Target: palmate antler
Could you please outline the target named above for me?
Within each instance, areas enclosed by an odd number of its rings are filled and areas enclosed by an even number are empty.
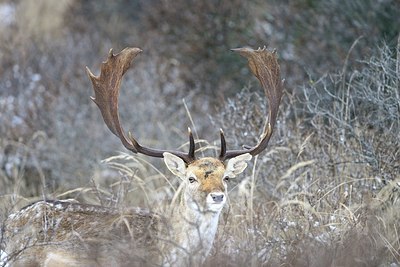
[[[195,160],[195,144],[192,132],[189,128],[189,152],[185,153],[180,151],[164,150],[155,149],[143,146],[138,143],[136,139],[129,135],[129,139],[125,134],[119,120],[118,105],[119,90],[123,76],[130,66],[132,61],[142,50],[138,48],[126,48],[115,56],[110,49],[107,61],[102,63],[100,76],[96,76],[87,68],[88,75],[91,80],[95,93],[95,97],[91,99],[96,103],[100,110],[104,120],[109,129],[119,138],[124,146],[129,150],[135,153],[139,153],[154,157],[162,158],[165,151],[180,157],[188,164]],[[278,110],[282,95],[283,83],[280,77],[280,69],[277,61],[275,51],[271,52],[264,48],[262,49],[254,50],[250,48],[231,49],[249,60],[249,66],[252,72],[258,79],[263,87],[269,102],[269,119],[264,130],[261,141],[255,146],[248,149],[226,151],[226,143],[223,131],[221,129],[221,150],[219,158],[221,162],[242,154],[249,153],[254,156],[260,153],[266,148],[273,131],[276,120]]]
[[[195,145],[193,135],[189,128],[189,140],[190,146],[188,154],[178,151],[162,150],[150,148],[140,145],[131,135],[127,138],[121,125],[119,120],[118,103],[119,91],[123,75],[129,68],[132,61],[142,50],[138,48],[126,48],[116,55],[110,49],[107,61],[102,63],[100,76],[96,76],[86,67],[87,73],[92,82],[95,95],[92,99],[98,106],[105,122],[109,129],[118,137],[119,137],[123,145],[129,150],[135,153],[139,153],[154,157],[162,158],[164,152],[169,152],[181,158],[187,163],[188,163],[194,160]]]
[[[265,150],[272,135],[275,124],[280,103],[283,92],[283,81],[280,76],[280,68],[278,62],[277,63],[276,51],[268,51],[265,46],[263,49],[254,50],[250,48],[244,48],[232,49],[232,51],[237,52],[248,59],[249,67],[251,71],[257,78],[260,82],[269,101],[269,110],[268,123],[266,123],[261,140],[256,146],[248,149],[226,151],[226,144],[223,130],[220,131],[221,139],[221,150],[219,158],[224,161],[242,154],[249,153],[254,156]]]

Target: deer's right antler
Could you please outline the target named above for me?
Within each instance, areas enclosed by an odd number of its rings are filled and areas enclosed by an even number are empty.
[[[107,61],[102,63],[100,76],[96,76],[86,67],[87,73],[92,83],[95,95],[92,99],[100,109],[102,116],[106,124],[112,133],[119,137],[123,145],[129,150],[135,153],[139,153],[153,157],[157,157],[162,158],[164,152],[168,152],[179,157],[187,163],[189,163],[195,160],[195,144],[192,132],[189,128],[189,152],[185,153],[180,151],[162,150],[150,148],[140,145],[133,136],[129,134],[129,139],[125,134],[119,120],[118,103],[119,91],[122,78],[130,66],[132,61],[142,50],[138,48],[126,48],[116,55],[113,54],[112,49],[110,50]]]

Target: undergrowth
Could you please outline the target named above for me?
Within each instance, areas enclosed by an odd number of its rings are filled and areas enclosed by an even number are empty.
[[[246,172],[229,184],[229,202],[220,219],[219,231],[206,266],[400,266],[399,210],[400,171],[400,42],[377,45],[379,36],[374,34],[354,41],[355,34],[386,30],[393,37],[397,19],[389,19],[398,6],[388,9],[394,1],[370,1],[364,6],[361,0],[344,6],[331,2],[301,1],[293,5],[283,2],[257,16],[259,21],[245,20],[254,9],[235,1],[245,11],[237,13],[230,6],[220,10],[238,15],[244,21],[235,26],[222,19],[213,21],[206,27],[213,29],[215,23],[227,27],[237,27],[247,35],[246,25],[256,24],[256,31],[272,38],[271,43],[282,49],[283,76],[293,75],[284,96],[274,134],[267,150],[253,160]],[[157,36],[157,24],[151,22],[169,6],[163,5],[145,21],[148,31],[142,35],[135,29],[129,38],[125,32],[141,19],[134,15],[118,33],[105,17],[97,18],[107,36],[87,25],[87,19],[54,23],[43,32],[37,31],[40,27],[22,27],[30,17],[29,13],[8,28],[2,28],[1,58],[0,139],[0,244],[4,247],[4,221],[9,214],[35,200],[72,198],[82,202],[110,207],[147,207],[161,214],[172,204],[179,189],[179,180],[171,176],[160,160],[117,152],[119,143],[102,124],[97,107],[89,105],[90,85],[84,74],[84,65],[94,66],[111,45],[116,49],[122,44],[107,35],[123,35],[126,42],[141,43],[153,47],[170,39]],[[156,51],[144,54],[148,59],[138,60],[133,77],[125,79],[121,102],[122,121],[131,126],[138,139],[151,146],[174,148],[185,142],[187,125],[191,125],[203,137],[211,141],[198,140],[198,154],[215,155],[219,144],[218,127],[225,130],[229,149],[255,144],[261,134],[268,108],[263,94],[251,83],[233,97],[222,101],[217,92],[212,92],[220,104],[216,110],[199,91],[200,85],[206,84],[208,93],[219,83],[226,90],[234,86],[226,80],[218,80],[214,53],[229,46],[230,34],[223,33],[222,46],[211,52],[206,64],[201,64],[195,69],[203,72],[198,77],[192,68],[203,55],[191,58],[187,64],[173,57],[182,47],[162,46],[162,61]],[[51,16],[69,14],[66,10],[86,6],[83,2],[76,6],[65,0],[60,8],[44,14],[38,24],[53,21]],[[359,12],[354,28],[342,36],[343,29],[353,23],[351,11],[377,5],[380,12]],[[315,23],[329,19],[332,4],[343,19],[336,25]],[[168,31],[181,22],[170,9],[168,15]],[[248,75],[247,71],[231,73],[230,69],[221,72],[228,77]],[[231,66],[231,55],[224,55],[219,58],[225,66]],[[383,24],[367,24],[364,13]],[[193,41],[184,29],[174,33]],[[185,44],[185,54],[190,55],[196,47]],[[199,119],[200,114],[210,110],[209,119]],[[101,165],[95,162],[114,151]],[[213,76],[211,81],[195,80],[208,75]],[[219,27],[206,41],[219,36]],[[299,9],[308,19],[293,15]],[[344,59],[339,72],[331,71]],[[200,27],[196,32],[197,40],[204,33]],[[152,12],[152,5],[143,5],[144,10]],[[293,81],[304,83],[308,79],[306,86],[293,85]],[[193,113],[176,112],[184,107]],[[302,67],[308,70],[310,76],[305,76]],[[345,7],[349,9],[348,13],[339,12]],[[187,16],[190,25],[197,23]],[[367,49],[371,56],[363,57]],[[319,10],[318,16],[309,15]],[[199,49],[210,49],[206,44]],[[298,26],[288,28],[288,23]],[[186,150],[186,143],[179,148]],[[187,7],[186,1],[178,1]],[[32,13],[37,9],[26,9]]]
[[[385,45],[376,56],[363,62],[361,69],[344,71],[336,75],[328,75],[302,88],[304,94],[297,97],[286,96],[280,111],[279,120],[268,151],[256,157],[241,177],[229,183],[229,202],[221,217],[219,229],[212,253],[204,265],[209,266],[279,266],[398,266],[400,259],[400,249],[399,226],[400,212],[397,208],[400,190],[399,161],[399,113],[400,109],[398,55],[394,53]],[[148,207],[161,214],[172,204],[179,189],[179,180],[171,175],[160,163],[141,156],[120,153],[103,161],[103,171],[94,174],[89,185],[53,195],[54,198],[74,198],[84,202],[111,207],[126,207],[135,206]],[[263,126],[262,114],[266,114],[267,108],[264,98],[246,87],[236,98],[230,99],[217,116],[212,117],[212,122],[227,130],[228,145],[236,147],[245,144],[254,144]],[[207,149],[208,154],[218,153],[214,142],[199,141],[198,150]],[[17,197],[11,198],[3,197],[3,211],[6,206],[4,203],[21,205]],[[306,107],[306,112],[293,112],[301,103]]]

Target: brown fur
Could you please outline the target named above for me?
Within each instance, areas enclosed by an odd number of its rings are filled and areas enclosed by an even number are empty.
[[[199,189],[203,192],[207,193],[211,193],[213,191],[217,191],[224,192],[225,190],[222,179],[225,171],[225,166],[220,160],[213,158],[202,158],[204,159],[197,160],[188,166],[188,172],[192,172],[196,176],[198,180],[200,185]]]
[[[157,234],[158,225],[161,217],[145,209],[133,208],[119,210],[95,205],[87,205],[69,201],[40,201],[27,206],[9,217],[6,222],[7,252],[14,266],[33,266],[42,265],[51,266],[63,263],[74,266],[78,265],[89,266],[97,261],[105,263],[118,262],[118,256],[123,250],[123,244],[128,244],[135,247],[137,253],[144,248],[154,247]]]

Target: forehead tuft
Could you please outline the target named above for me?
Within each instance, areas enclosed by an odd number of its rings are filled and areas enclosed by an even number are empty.
[[[225,165],[220,160],[215,158],[208,157],[206,158],[202,158],[195,161],[188,166],[188,170],[192,171],[198,178],[201,177],[207,178],[217,176],[222,176],[225,170]]]
[[[212,170],[218,168],[225,168],[223,162],[218,159],[210,157],[205,157],[207,158],[202,158],[195,161],[190,164],[189,167],[194,167],[204,169],[205,171],[208,170]]]

